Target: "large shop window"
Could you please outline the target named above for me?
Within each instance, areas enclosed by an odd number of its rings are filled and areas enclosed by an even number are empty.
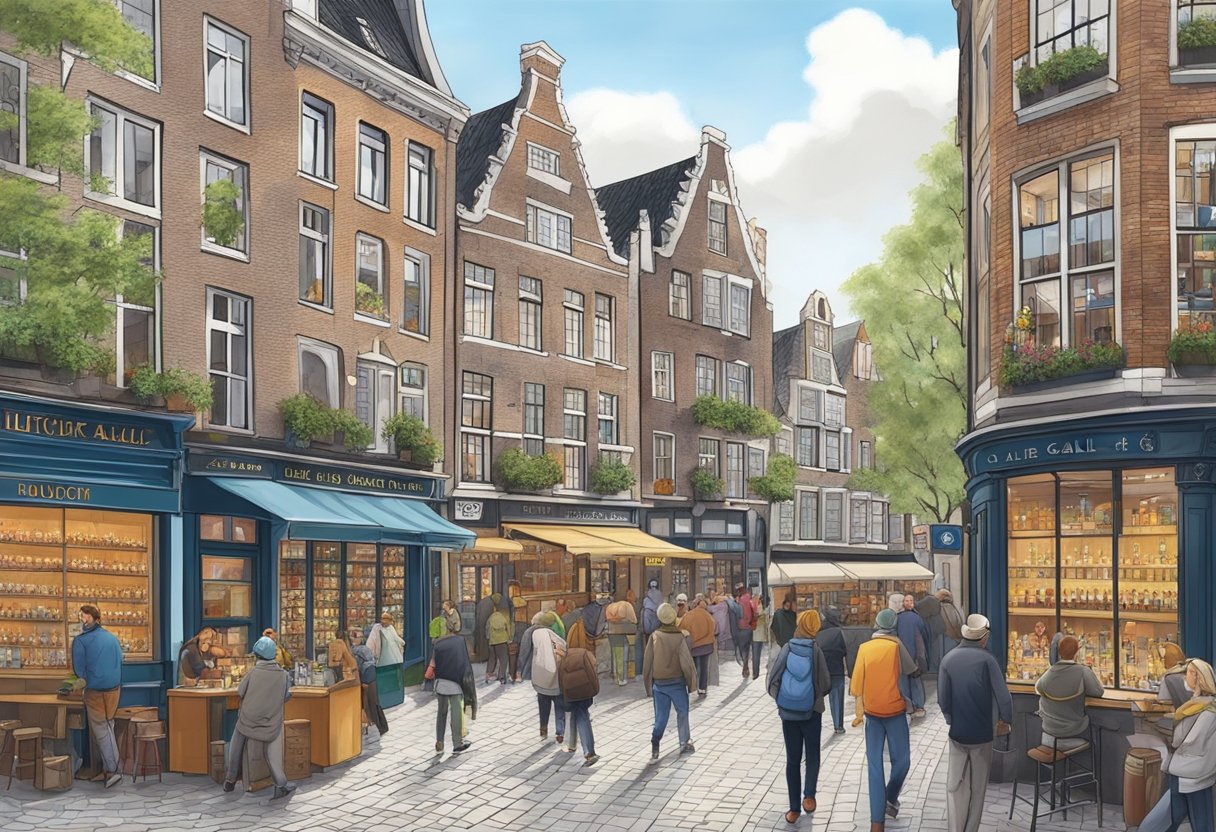
[[[1013,680],[1035,681],[1048,667],[1050,641],[1056,632],[1077,636],[1081,647],[1077,659],[1091,666],[1106,687],[1141,690],[1157,690],[1164,670],[1161,653],[1165,641],[1179,642],[1178,577],[1178,495],[1171,467],[1033,475],[1008,481],[1008,582],[1009,586],[1008,675]]]
[[[524,552],[511,554],[510,559],[515,577],[520,583],[526,595],[580,591],[580,587],[575,581],[574,560],[564,548],[560,548],[538,541],[520,540]]]
[[[71,640],[81,632],[77,616],[81,604],[94,604],[101,610],[103,623],[119,640],[126,660],[152,660],[155,605],[152,598],[153,562],[152,516],[108,511],[0,506],[0,669],[55,670],[61,674],[69,667]]]

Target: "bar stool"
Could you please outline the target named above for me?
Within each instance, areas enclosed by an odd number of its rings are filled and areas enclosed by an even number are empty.
[[[135,748],[132,772],[132,784],[141,772],[141,759],[144,759],[144,749],[151,745],[151,752],[155,761],[155,767],[159,782],[163,782],[161,758],[159,750],[159,742],[166,739],[165,722],[158,720],[133,720],[132,724],[135,728]],[[147,767],[146,762],[143,771],[145,783],[147,778]]]
[[[0,720],[0,774],[11,772],[13,759],[13,731],[22,727],[21,720]]]
[[[31,769],[31,780],[36,779],[37,770],[42,754],[42,729],[37,727],[15,729],[12,733],[14,744],[14,763],[9,772],[9,777],[6,790],[10,789],[15,773],[19,780],[26,779],[19,774],[23,768]],[[25,759],[24,752],[28,750],[31,755],[29,759]]]
[[[1051,746],[1039,745],[1028,750],[1027,755],[1035,764],[1034,797],[1020,796],[1017,791],[1018,779],[1016,770],[1008,818],[1012,819],[1016,801],[1020,799],[1032,806],[1031,832],[1036,829],[1038,819],[1062,812],[1067,820],[1067,811],[1089,805],[1097,805],[1098,827],[1102,827],[1103,815],[1097,729],[1091,720],[1088,733],[1075,737],[1057,737]],[[1072,789],[1079,786],[1094,786],[1095,798],[1073,802],[1070,798]],[[1047,798],[1050,808],[1039,810],[1044,786],[1048,788]],[[1082,740],[1080,744],[1071,748],[1061,748],[1060,743],[1067,740]],[[1083,767],[1079,764],[1088,751],[1088,766]],[[1047,769],[1048,779],[1043,779],[1044,769]],[[1074,766],[1080,769],[1069,772]]]

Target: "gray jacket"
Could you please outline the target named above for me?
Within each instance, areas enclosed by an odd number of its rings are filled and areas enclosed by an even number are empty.
[[[1085,697],[1101,697],[1105,690],[1090,667],[1068,660],[1060,660],[1049,668],[1036,684],[1036,692],[1040,695],[1039,712],[1042,722],[1043,733],[1056,738],[1078,737],[1084,735],[1089,726],[1085,703]]]
[[[238,690],[241,701],[238,717],[237,726],[241,733],[250,739],[266,742],[275,740],[282,730],[284,718],[284,703],[291,695],[289,674],[273,660],[258,660],[252,670],[241,680]]]

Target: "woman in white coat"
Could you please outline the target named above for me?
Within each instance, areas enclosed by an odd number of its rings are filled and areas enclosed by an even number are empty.
[[[1213,807],[1213,786],[1216,782],[1216,673],[1208,662],[1196,659],[1191,661],[1186,672],[1186,686],[1193,697],[1175,712],[1173,734],[1170,741],[1173,751],[1165,767],[1168,790],[1139,825],[1139,832],[1175,832],[1184,819],[1189,819],[1193,832],[1214,832]]]

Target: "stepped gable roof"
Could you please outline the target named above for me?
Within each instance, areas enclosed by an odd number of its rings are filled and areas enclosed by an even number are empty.
[[[458,203],[470,209],[476,201],[476,191],[486,178],[490,158],[499,150],[503,142],[503,124],[511,124],[518,100],[518,95],[499,105],[472,115],[466,124],[457,144],[457,175],[456,190]]]
[[[393,0],[318,0],[318,18],[323,25],[364,50],[380,56],[396,67],[430,85],[434,85],[433,79],[428,78],[399,12]],[[365,20],[379,48],[369,42],[358,18]]]
[[[604,213],[609,236],[617,253],[623,256],[628,256],[630,234],[638,226],[640,210],[646,210],[652,229],[658,230],[672,215],[681,190],[680,184],[689,178],[699,159],[694,156],[631,178],[612,183],[596,189],[597,202]]]
[[[854,347],[863,322],[859,320],[839,326],[834,329],[832,350],[839,378],[842,384],[850,371],[851,372],[853,359],[855,352]]]
[[[773,377],[778,416],[790,413],[790,391],[789,378],[803,376],[804,350],[804,323],[801,322],[795,326],[775,332],[773,336]]]

